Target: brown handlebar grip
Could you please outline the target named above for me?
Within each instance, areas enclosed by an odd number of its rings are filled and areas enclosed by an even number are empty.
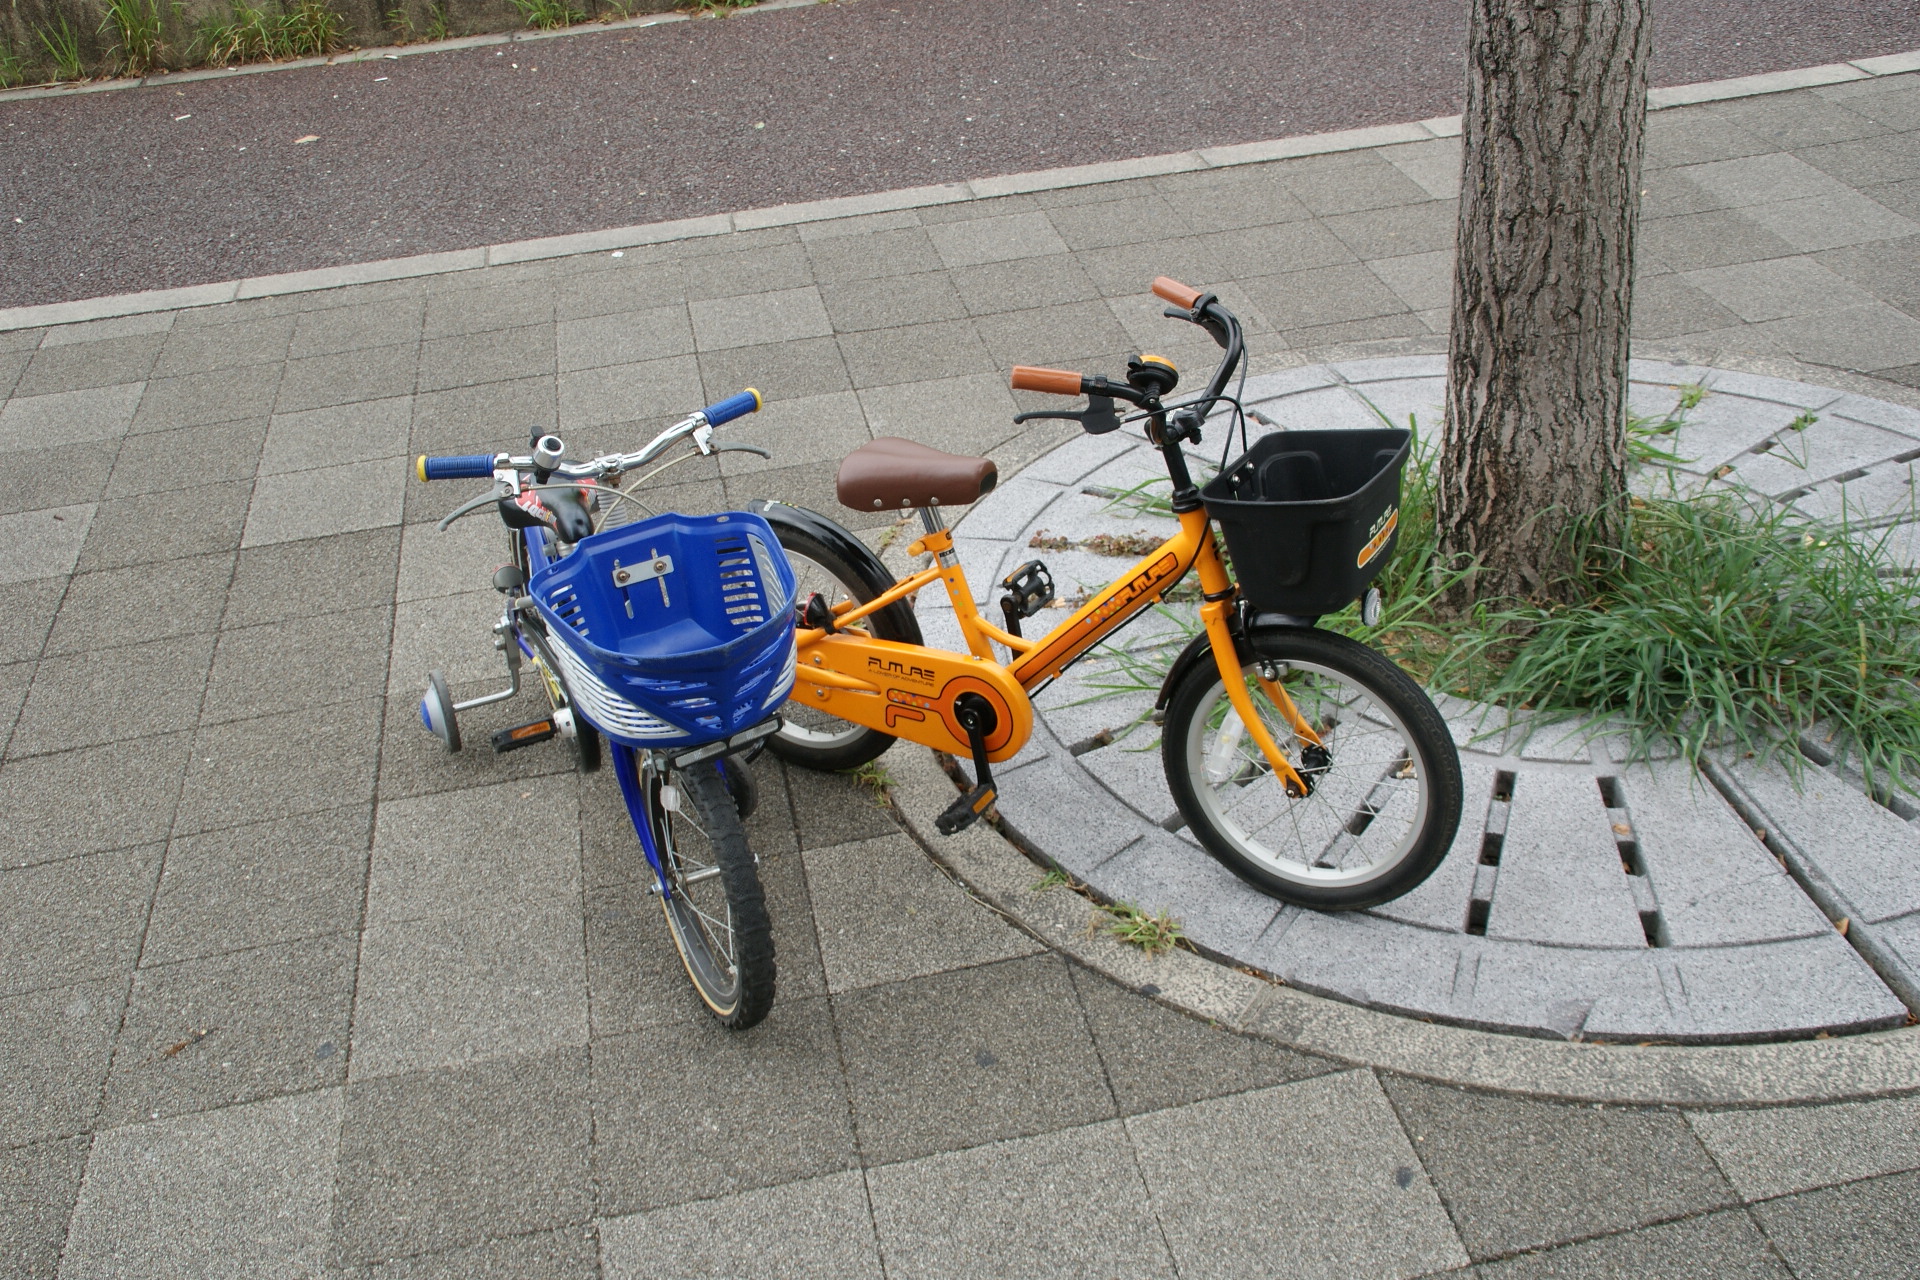
[[[1160,276],[1152,282],[1151,289],[1154,294],[1166,301],[1182,308],[1191,309],[1202,296],[1201,291],[1164,276]]]
[[[1083,376],[1076,372],[1038,367],[1014,366],[1011,375],[1010,384],[1013,389],[1035,391],[1068,396],[1077,396],[1082,393]]]

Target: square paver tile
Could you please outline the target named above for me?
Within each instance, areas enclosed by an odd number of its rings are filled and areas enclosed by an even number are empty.
[[[1337,1064],[1280,1047],[1262,1039],[1233,1032],[1158,1004],[1090,970],[1075,966],[1070,969],[1107,1076],[1124,1116],[1329,1073]]]
[[[1157,194],[1132,194],[1122,198],[1051,209],[1046,216],[1071,250],[1099,248],[1176,238],[1209,228],[1195,226],[1166,198]]]
[[[298,1094],[344,1083],[358,937],[353,932],[143,968],[136,973],[105,1093],[104,1118],[107,1124],[133,1123],[160,1116],[202,1111],[284,1094]]]
[[[1708,105],[1706,112],[1734,123],[1776,149],[1795,149],[1886,132],[1886,127],[1838,103],[1825,100],[1813,92],[1800,91],[1725,101]]]
[[[0,810],[8,813],[16,830],[31,832],[31,839],[10,843],[0,854],[0,864],[19,867],[97,851],[126,848],[167,838],[185,766],[189,735],[183,733],[12,761],[0,768]]]
[[[1282,330],[1295,330],[1406,312],[1409,306],[1363,265],[1345,264],[1247,280],[1243,284],[1263,314]]]
[[[1069,248],[1045,213],[1036,211],[939,223],[928,228],[928,233],[944,265],[950,269],[992,262],[1000,262],[1067,252]]]
[[[123,443],[103,446],[101,465],[87,467],[49,466],[44,451],[29,449],[24,451],[0,454],[0,515],[12,514],[93,503],[104,495],[111,468],[105,465],[105,458],[124,448]]]
[[[261,475],[252,495],[241,545],[248,547],[307,539],[401,523],[409,465],[406,457],[388,457],[277,475]]]
[[[0,410],[0,452],[115,439],[127,434],[147,384],[135,382],[122,385],[73,390],[40,395],[23,395],[8,400]]]
[[[310,707],[357,698],[380,696],[386,690],[391,642],[391,612],[385,607],[295,619],[224,631],[220,636],[201,712],[202,723],[249,718],[273,712],[298,713]]]
[[[71,1134],[91,1128],[99,1106],[101,1085],[107,1074],[113,1037],[121,1014],[125,981],[119,979],[35,991],[0,999],[0,1039],[9,1049],[0,1059],[0,1148]]]
[[[131,436],[122,441],[102,496],[113,498],[197,488],[205,484],[250,480],[256,472],[269,425],[263,417]]]
[[[1123,1126],[1117,1121],[996,1143],[876,1168],[868,1172],[874,1216],[889,1277],[1056,1277],[1167,1276],[1176,1274]]]
[[[1277,166],[1282,182],[1312,213],[1322,216],[1397,205],[1416,204],[1430,199],[1427,191],[1374,151],[1360,151],[1305,158]]]
[[[1132,345],[1130,337],[1104,301],[1093,300],[977,318],[974,325],[996,366],[1055,363],[1072,367],[1070,362],[1126,350]]]
[[[1020,407],[1007,387],[1005,374],[990,372],[861,390],[860,397],[872,435],[901,437],[953,453],[968,455],[983,454],[1020,431],[1011,421]]]
[[[223,624],[234,627],[383,606],[393,598],[401,529],[388,527],[247,548],[239,552]]]
[[[1217,275],[1194,287],[1207,288],[1222,280],[1240,280],[1284,272],[1289,273],[1357,261],[1355,253],[1318,221],[1301,221],[1217,232],[1199,238],[1217,264]],[[1136,286],[1140,292],[1148,292],[1151,276]]]
[[[1723,207],[1740,207],[1807,198],[1838,196],[1846,192],[1845,185],[1816,167],[1787,152],[1774,152],[1684,167],[1675,173],[1716,197]]]
[[[157,431],[267,416],[274,408],[285,365],[274,363],[149,379],[131,424],[135,432]]]
[[[569,1049],[429,1073],[355,1083],[347,1089],[334,1217],[337,1258],[347,1264],[452,1248],[587,1220],[593,1201],[588,1165],[592,1123],[585,1049]]]
[[[124,980],[137,958],[159,864],[160,846],[154,845],[0,871],[0,995],[92,979]]]
[[[585,918],[591,1033],[596,1044],[604,1038],[686,1021],[701,1014],[702,1009],[687,980],[684,966],[673,944],[656,897],[650,892],[650,877],[588,890],[586,895]],[[778,934],[783,916],[769,904],[775,921],[778,1003],[785,1004],[800,993],[789,980],[790,954]],[[636,843],[631,856],[636,871],[645,865]],[[811,931],[810,917],[796,923]]]
[[[1761,332],[1783,345],[1793,356],[1811,363],[1865,371],[1903,366],[1920,359],[1920,321],[1882,303],[1872,304],[1774,321],[1761,327]]]
[[[320,1274],[326,1262],[329,1217],[340,1132],[341,1094],[336,1089],[107,1131],[96,1139],[60,1269],[63,1277],[168,1278],[186,1275],[244,1280],[264,1275]]]
[[[1474,1274],[1487,1280],[1610,1280],[1631,1275],[1639,1280],[1787,1280],[1791,1275],[1748,1216],[1733,1210],[1667,1223],[1481,1265]]]
[[[22,582],[72,573],[76,565],[98,509],[95,503],[17,513],[0,517],[0,544],[9,547],[9,556],[0,571],[0,583]]]
[[[296,315],[266,316],[226,325],[175,328],[166,336],[150,375],[166,377],[260,364],[276,364],[287,358],[297,322]]]
[[[411,432],[412,398],[402,396],[350,405],[335,406],[273,415],[259,465],[260,474],[268,475],[311,470],[340,464],[343,459],[398,456],[407,452]]]
[[[1620,1108],[1570,1107],[1545,1102],[1471,1094],[1464,1091],[1392,1078],[1386,1084],[1471,1253],[1477,1258],[1540,1246],[1725,1205],[1735,1200],[1732,1191],[1681,1118],[1671,1113]]]
[[[593,1053],[595,1175],[601,1215],[624,1214],[852,1169],[857,1162],[831,1008],[825,999],[778,1001],[767,1020],[745,1035],[729,1032],[691,1006],[682,1020],[637,1034],[597,1041]]]
[[[429,339],[420,345],[417,389],[422,392],[516,380],[556,372],[555,332],[551,323]]]
[[[1404,256],[1409,254],[1453,250],[1458,226],[1457,204],[1450,199],[1328,216],[1322,224],[1363,260]]]
[[[1796,248],[1749,216],[1755,211],[1718,210],[1646,220],[1641,224],[1638,251],[1673,270],[1683,272],[1781,257],[1796,252]]]
[[[426,340],[498,331],[553,322],[555,301],[553,287],[542,282],[526,280],[501,284],[476,284],[455,276],[430,281],[423,330]]]
[[[835,1000],[863,1153],[870,1161],[885,1162],[1110,1119],[1116,1112],[1063,961],[1051,955],[949,972],[841,996]]]
[[[342,354],[367,349],[415,344],[421,339],[425,297],[417,294],[370,302],[298,312],[296,322],[287,354],[295,358]]]
[[[212,634],[184,636],[124,647],[42,659],[7,751],[9,759],[165,733],[190,723],[197,715],[212,653]]]
[[[706,403],[717,401],[751,386],[761,391],[764,402],[776,403],[852,389],[845,361],[833,337],[819,337],[761,346],[739,347],[703,352],[697,359]],[[644,412],[631,435],[637,438],[696,406],[696,402],[687,402],[686,406],[668,411],[665,404],[654,405],[657,416]],[[690,468],[680,468],[680,475],[690,477]]]
[[[1204,288],[1217,281],[1233,277],[1236,273],[1223,266],[1212,235],[1199,235],[1176,240],[1082,251],[1074,257],[1104,296],[1148,294],[1152,280],[1163,275]],[[1330,233],[1320,233],[1332,241]]]
[[[1831,1105],[1689,1114],[1688,1122],[1741,1196],[1751,1201],[1877,1175],[1920,1169],[1920,1100],[1908,1097]]]
[[[1920,224],[1900,215],[1860,193],[1844,188],[1816,197],[1755,205],[1741,212],[1798,251],[1809,252],[1877,241],[1902,239],[1920,232]]]
[[[181,835],[366,803],[371,799],[379,741],[380,705],[375,698],[314,708],[301,717],[298,733],[289,733],[287,718],[277,715],[201,728],[195,736],[173,834]]]
[[[685,252],[712,247],[714,252],[695,253],[677,265],[684,274],[684,297],[691,302],[709,299],[730,298],[773,291],[805,288],[813,283],[809,260],[793,228],[776,228],[764,233],[734,233],[721,242],[685,242]],[[754,245],[749,237],[756,234],[788,238],[789,242]]]
[[[591,1226],[578,1225],[490,1240],[464,1247],[397,1258],[365,1269],[366,1280],[599,1280],[598,1247]]]
[[[91,1145],[85,1136],[10,1148],[0,1153],[0,1265],[22,1280],[54,1280],[70,1217]]]
[[[69,344],[41,345],[12,391],[15,397],[30,397],[89,388],[144,382],[149,375],[165,335],[152,333]]]
[[[838,993],[1034,953],[1039,947],[1030,937],[1012,928],[936,868],[904,833],[806,852],[804,860],[829,990]]]
[[[1130,1118],[1125,1122],[1159,1220],[1182,1275],[1326,1277],[1335,1280],[1357,1275],[1405,1277],[1462,1266],[1467,1261],[1440,1201],[1374,1077],[1365,1071],[1351,1071]]]
[[[969,313],[977,316],[1098,299],[1102,293],[1077,258],[1065,254],[955,269],[945,275],[959,294]]]
[[[1873,295],[1808,257],[1791,257],[1692,272],[1683,277],[1689,284],[1705,292],[1745,322],[1765,321],[1872,303]]]
[[[943,264],[926,229],[915,224],[826,237],[808,237],[803,229],[806,250],[815,278],[823,285],[940,270]]]
[[[372,814],[367,806],[352,807],[176,838],[169,844],[143,946],[143,960],[154,965],[358,929],[362,918]]]
[[[677,1205],[606,1220],[599,1224],[603,1273],[612,1280],[629,1280],[668,1275],[693,1280],[878,1280],[882,1275],[865,1185],[859,1172],[845,1172],[758,1189],[688,1205]]]
[[[830,335],[834,330],[818,290],[810,285],[806,287],[695,301],[689,307],[696,348],[702,351],[760,345]]]
[[[147,493],[100,503],[94,508],[77,567],[86,571],[230,552],[238,548],[253,487],[250,481],[210,485],[195,489],[192,518],[183,518],[181,501],[175,493]]]
[[[971,321],[949,321],[862,333],[842,334],[837,340],[854,387],[864,389],[996,370],[998,362],[988,353]]]
[[[64,654],[209,631],[219,626],[234,562],[230,553],[80,575],[72,579],[47,643],[47,654]]]
[[[14,331],[9,337],[19,334],[34,334],[34,339],[24,344],[31,348],[50,348],[69,345],[98,343],[102,341],[151,334],[165,335],[174,325],[179,313],[162,311],[136,315],[118,316],[58,325],[35,334],[31,331]]]
[[[678,356],[576,371],[560,375],[558,383],[559,427],[562,436],[610,423],[646,422],[664,426],[703,404],[699,365],[692,356]],[[517,433],[514,439],[500,441],[498,448],[520,448],[524,433]]]
[[[558,422],[558,398],[556,377],[543,376],[426,393],[414,396],[414,422],[408,453],[455,454],[520,450],[527,444],[536,426],[543,433],[555,430]],[[464,491],[459,485],[414,486],[415,497],[423,498],[430,494],[441,504],[435,519],[456,505]],[[425,511],[413,515],[414,520],[427,518]]]
[[[969,311],[944,271],[905,275],[822,286],[819,292],[835,331],[846,333],[965,318]]]
[[[559,371],[566,372],[611,366],[693,353],[693,334],[686,307],[676,305],[563,321],[557,327],[557,355]]]
[[[1759,1204],[1751,1211],[1775,1249],[1783,1256],[1799,1280],[1903,1280],[1912,1274],[1914,1259],[1920,1256],[1920,1220],[1912,1211],[1920,1195],[1920,1174],[1907,1173],[1804,1193]]]
[[[1422,311],[1451,306],[1453,283],[1453,253],[1447,250],[1369,261],[1367,268],[1411,309]]]
[[[328,406],[349,404],[411,394],[415,389],[420,347],[411,342],[334,355],[289,359],[273,407],[278,414]]]

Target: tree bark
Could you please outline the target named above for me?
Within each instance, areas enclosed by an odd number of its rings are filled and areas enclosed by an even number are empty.
[[[1638,219],[1651,22],[1650,0],[1471,0],[1463,175],[1449,359],[1448,399],[1440,458],[1436,518],[1443,556],[1482,566],[1454,595],[1454,606],[1504,596],[1564,600],[1575,566],[1567,534],[1575,522],[1588,522],[1599,539],[1617,541],[1625,499],[1625,417],[1634,239]]]

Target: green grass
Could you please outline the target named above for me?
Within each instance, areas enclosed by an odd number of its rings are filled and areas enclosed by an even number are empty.
[[[106,15],[97,34],[112,37],[115,42],[111,50],[124,74],[131,76],[144,75],[155,66],[159,52],[162,18],[159,0],[106,0]]]
[[[53,64],[56,81],[80,80],[84,74],[84,67],[79,45],[79,36],[63,14],[56,13],[51,24],[37,29],[35,34]]]
[[[1057,866],[1049,869],[1030,886],[1033,893],[1045,893],[1060,887],[1073,887],[1073,882],[1070,876]]]
[[[299,0],[289,8],[280,9],[234,0],[226,17],[205,19],[196,36],[195,47],[208,64],[223,65],[322,56],[337,49],[345,32],[345,21],[322,0]]]
[[[1121,901],[1100,907],[1090,924],[1093,930],[1114,937],[1127,944],[1138,947],[1149,955],[1157,956],[1173,950],[1185,937],[1179,922],[1165,911],[1149,914],[1129,902]]]
[[[512,0],[513,5],[521,14],[528,25],[542,29],[555,29],[568,27],[576,23],[586,21],[585,11],[574,7],[568,0]]]
[[[24,62],[10,38],[0,33],[0,89],[9,88],[25,82],[27,75]]]
[[[878,761],[871,761],[848,772],[858,790],[865,791],[876,807],[885,808],[889,805],[894,781],[885,766]]]

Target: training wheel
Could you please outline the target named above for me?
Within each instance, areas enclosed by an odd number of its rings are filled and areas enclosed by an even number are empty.
[[[448,692],[443,674],[437,670],[430,673],[427,688],[420,704],[420,714],[424,726],[440,739],[448,753],[457,753],[463,748],[453,701]]]

